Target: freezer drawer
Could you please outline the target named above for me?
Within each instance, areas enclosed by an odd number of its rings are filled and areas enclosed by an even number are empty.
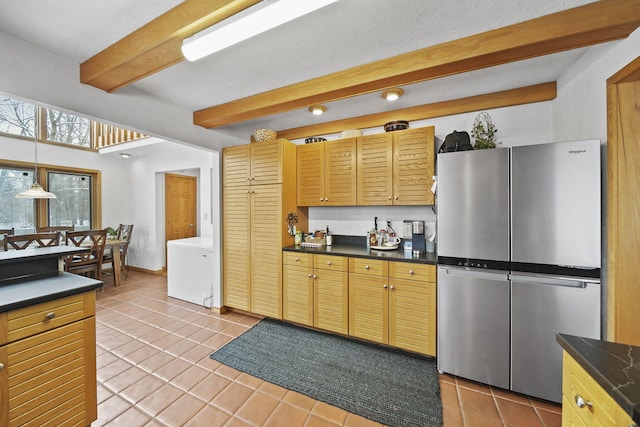
[[[438,293],[438,328],[437,363],[440,371],[503,388],[509,388],[509,285],[507,273],[439,266],[437,279]]]
[[[511,389],[517,392],[556,402],[562,402],[562,350],[555,340],[556,333],[562,333],[597,339],[601,338],[601,315],[600,311],[601,287],[599,283],[577,280],[539,278],[511,275],[512,320],[511,333],[512,356],[511,373]]]

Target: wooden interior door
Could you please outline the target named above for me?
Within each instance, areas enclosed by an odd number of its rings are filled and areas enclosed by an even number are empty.
[[[638,283],[640,276],[640,265],[637,260],[640,248],[640,155],[640,56],[608,80],[608,119],[607,216],[607,299],[608,303],[607,340],[640,346],[640,317],[637,312],[640,305],[640,290]]]
[[[197,182],[196,177],[170,174],[165,174],[165,207],[166,227],[165,232],[166,240],[172,240],[191,237],[195,237],[197,233],[196,213],[197,211]]]

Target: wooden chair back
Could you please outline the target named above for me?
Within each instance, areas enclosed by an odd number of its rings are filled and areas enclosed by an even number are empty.
[[[71,225],[73,226],[52,226],[40,227],[36,227],[36,232],[40,233],[41,232],[53,232],[57,231],[64,232],[73,231],[75,230],[75,226]]]
[[[15,230],[13,229],[15,228],[11,228],[9,229],[0,229],[0,235],[13,235]]]
[[[118,240],[121,240],[129,242],[130,241],[133,228],[133,224],[120,224],[118,228],[117,237]]]
[[[29,247],[43,247],[58,246],[60,241],[59,232],[52,232],[48,233],[38,233],[19,235],[7,235],[3,241],[4,250],[12,249],[19,250],[25,249]]]
[[[126,257],[129,245],[131,238],[133,228],[133,224],[120,224],[118,228],[118,232],[117,239],[125,242],[120,245],[120,256],[121,260],[120,263],[121,267],[121,271],[125,278],[128,278],[128,266],[126,262]]]
[[[78,274],[89,275],[99,280],[102,278],[102,261],[105,245],[107,231],[105,229],[101,230],[70,231],[66,233],[66,244],[70,246],[87,247],[87,252],[76,254],[65,259],[65,270],[72,273]]]

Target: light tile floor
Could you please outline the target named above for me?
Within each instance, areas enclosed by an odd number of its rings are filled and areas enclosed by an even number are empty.
[[[105,278],[105,289],[97,294],[97,342],[98,420],[91,426],[151,426],[276,426],[280,427],[379,426],[379,424],[297,393],[266,382],[223,365],[209,358],[210,354],[255,324],[259,319],[235,313],[215,315],[208,309],[167,296],[166,277],[131,271],[128,279],[115,289],[109,277]],[[444,420],[444,427],[481,427],[485,426],[544,427],[560,426],[561,407],[442,374],[441,380]]]

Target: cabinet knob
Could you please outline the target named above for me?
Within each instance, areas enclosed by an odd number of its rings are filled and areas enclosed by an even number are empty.
[[[365,265],[364,268],[365,270],[369,270],[370,269],[369,265]]]
[[[593,406],[592,402],[588,401],[585,401],[583,397],[581,395],[577,394],[576,394],[575,398],[575,402],[578,407],[578,408],[591,407],[589,408],[593,407]]]
[[[398,200],[400,198],[397,196],[395,196],[395,200]]]
[[[411,268],[409,271],[410,276],[411,275],[415,274],[414,273],[414,272]]]
[[[321,196],[320,201],[322,202],[324,200]]]
[[[312,274],[310,272],[308,275],[309,278],[312,278]]]
[[[394,286],[392,285],[390,285],[389,289],[392,290],[394,289]]]
[[[384,284],[383,287],[385,289],[387,289],[388,285],[386,284]]]
[[[245,177],[246,181],[250,181],[251,179],[251,177],[246,177],[246,179]]]
[[[252,176],[250,176],[249,178],[250,180],[254,180],[256,179]]]
[[[5,365],[2,363],[0,363],[0,370],[4,369]]]
[[[314,274],[313,277],[315,279],[317,279],[317,275]]]
[[[328,198],[324,198],[324,201],[328,201]]]
[[[388,200],[392,200],[392,197],[390,196],[388,196]]]
[[[55,318],[56,315],[55,312],[50,312],[46,314],[46,318],[47,320],[51,320]]]
[[[331,261],[327,261],[327,265],[332,265],[332,262]]]
[[[295,257],[294,261],[297,262],[301,259],[299,257]]]

